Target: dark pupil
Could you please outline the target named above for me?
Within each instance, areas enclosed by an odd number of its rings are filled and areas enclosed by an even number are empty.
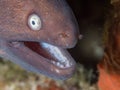
[[[35,23],[36,22],[32,21],[32,24],[35,25]]]

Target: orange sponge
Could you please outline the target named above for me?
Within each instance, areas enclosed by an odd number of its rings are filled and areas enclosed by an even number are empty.
[[[120,90],[120,75],[116,74],[112,74],[108,73],[104,67],[102,65],[98,64],[98,69],[100,73],[98,84],[99,89],[102,90]]]

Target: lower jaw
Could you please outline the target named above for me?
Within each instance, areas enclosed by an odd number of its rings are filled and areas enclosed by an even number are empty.
[[[26,69],[36,73],[40,73],[45,75],[49,77],[51,77],[55,79],[61,79],[63,80],[69,78],[74,73],[75,69],[75,64],[76,64],[71,56],[67,51],[68,50],[61,49],[63,48],[58,47],[45,43],[26,42],[11,42],[13,43],[9,43],[9,48],[8,48],[12,53],[12,54],[16,56],[16,58],[14,58],[13,63],[15,60],[15,63],[19,64],[21,66]],[[54,48],[58,50],[57,52],[50,51]],[[38,48],[38,46],[39,44],[40,48]],[[57,54],[58,52],[62,54]],[[24,63],[24,65],[22,64],[20,63]],[[41,50],[45,49],[44,50],[44,51]]]

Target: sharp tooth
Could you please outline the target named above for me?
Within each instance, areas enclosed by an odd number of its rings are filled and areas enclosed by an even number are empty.
[[[70,64],[68,63],[67,62],[66,67],[70,67]]]
[[[71,66],[67,64],[69,63],[62,63],[54,61],[51,61],[53,64],[58,66],[62,68],[68,67]]]
[[[67,61],[64,59],[59,61],[62,63],[65,63]]]
[[[56,69],[55,71],[58,73],[60,73],[60,71]]]
[[[65,65],[66,67],[70,67],[70,63],[69,62],[65,62]]]
[[[60,64],[60,67],[62,68],[66,67],[62,64]]]
[[[50,61],[54,64],[56,64],[56,62],[54,61]]]
[[[11,45],[15,47],[16,48],[20,46],[22,44],[18,42],[11,42]]]
[[[67,67],[65,68],[72,66],[74,64],[67,62],[62,62],[64,63],[53,61],[51,61],[53,64],[58,66],[59,67],[64,68]]]
[[[60,66],[60,62],[57,62],[57,66]]]

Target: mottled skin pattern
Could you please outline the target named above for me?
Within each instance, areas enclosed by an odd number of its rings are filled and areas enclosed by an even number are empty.
[[[66,69],[60,69],[56,66],[52,66],[51,64],[46,62],[43,57],[34,53],[33,51],[28,49],[28,48],[22,43],[26,41],[33,42],[45,42],[57,46],[61,48],[72,48],[76,44],[78,33],[77,31],[78,27],[76,23],[76,21],[73,14],[65,1],[66,0],[11,0],[0,0],[0,55],[1,57],[9,59],[23,67],[31,71],[39,73],[42,73],[48,76],[52,77],[56,79],[65,79],[71,76],[74,71],[75,67],[74,66],[70,68]],[[28,16],[33,13],[37,14],[41,19],[42,23],[42,27],[39,31],[35,31],[30,29],[27,23],[28,21]],[[54,72],[49,70],[51,68],[55,68],[59,70],[59,73]]]

